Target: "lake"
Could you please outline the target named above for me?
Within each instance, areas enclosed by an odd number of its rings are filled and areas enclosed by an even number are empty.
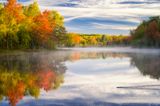
[[[0,106],[67,106],[160,106],[160,49],[146,49],[124,48],[116,47],[114,48],[63,48],[56,51],[43,51],[27,52],[1,53],[0,56]]]

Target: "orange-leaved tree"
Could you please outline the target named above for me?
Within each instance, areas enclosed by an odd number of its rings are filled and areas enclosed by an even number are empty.
[[[25,15],[23,14],[22,5],[19,4],[15,1],[17,0],[8,0],[8,2],[4,8],[5,11],[7,16],[9,17],[7,18],[13,18],[18,22],[20,22],[23,18],[24,20]],[[8,20],[9,22],[9,19]]]
[[[48,19],[49,13],[50,12],[45,11],[44,12],[40,14],[35,17],[34,18],[34,22],[35,24],[33,28],[34,37],[38,43],[40,43],[44,44],[46,41],[47,43],[47,41],[51,36],[53,30],[53,26],[52,28],[51,24]]]

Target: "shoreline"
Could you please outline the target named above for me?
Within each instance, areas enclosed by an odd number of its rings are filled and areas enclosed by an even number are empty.
[[[0,54],[7,54],[22,53],[38,52],[49,52],[62,50],[67,51],[77,51],[88,52],[92,52],[96,51],[101,52],[108,52],[123,53],[144,53],[148,54],[153,53],[159,53],[160,55],[160,48],[137,48],[129,46],[110,46],[106,47],[58,47],[55,49],[20,49],[6,50],[0,49]]]

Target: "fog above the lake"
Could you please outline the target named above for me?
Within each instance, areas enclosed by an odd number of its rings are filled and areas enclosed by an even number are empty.
[[[87,52],[91,51],[92,52],[108,52],[123,53],[140,53],[151,54],[149,53],[154,54],[152,53],[156,54],[160,54],[160,49],[152,48],[139,48],[125,47],[106,47],[108,48],[104,47],[90,47],[86,48],[88,47],[84,48],[78,48],[80,47],[76,48],[77,47],[73,48],[60,48],[58,49],[69,50],[78,51]]]

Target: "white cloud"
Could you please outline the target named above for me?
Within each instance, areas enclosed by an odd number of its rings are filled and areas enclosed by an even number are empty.
[[[122,25],[118,25],[116,24],[117,25],[110,24],[112,25],[106,24],[108,25],[104,24],[96,23],[92,23],[93,27],[99,29],[105,29],[118,30],[132,30],[136,28],[136,26]]]
[[[63,15],[68,17],[69,16],[73,18],[74,20],[76,16],[77,18],[82,17],[101,17],[105,18],[104,17],[108,18],[109,17],[114,18],[118,18],[116,19],[123,17],[131,17],[136,20],[137,20],[138,17],[143,16],[153,16],[160,15],[160,9],[149,9],[139,8],[135,8],[119,9],[105,9],[97,8],[99,9],[95,8],[81,8],[65,7],[57,7],[41,6],[41,9],[51,9],[49,10],[54,9],[59,10]]]
[[[103,19],[121,21],[125,21],[133,23],[139,23],[145,18],[151,16],[155,16],[160,15],[160,8],[159,10],[160,5],[160,1],[156,0],[38,0],[41,9],[55,9],[59,11],[60,11],[60,13],[66,17],[64,22],[68,22],[72,20],[83,18]],[[133,25],[127,26],[120,25],[115,28],[110,28],[112,29],[127,30],[133,27]],[[75,4],[75,6],[59,6],[59,4],[67,4],[65,3]],[[107,29],[108,25],[101,25],[101,27],[104,26],[103,30],[104,29]]]

